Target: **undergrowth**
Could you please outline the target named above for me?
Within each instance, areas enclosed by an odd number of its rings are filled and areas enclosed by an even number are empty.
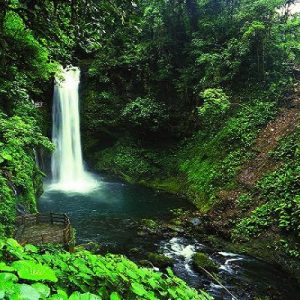
[[[299,249],[300,241],[300,187],[299,183],[300,178],[299,133],[299,127],[294,133],[281,140],[277,149],[270,154],[277,162],[279,168],[265,175],[257,184],[257,188],[262,201],[260,205],[250,213],[250,215],[238,223],[234,232],[236,238],[242,237],[246,239],[260,235],[263,231],[271,227],[279,233],[283,233],[287,236],[291,236],[298,246]],[[290,255],[296,257],[300,257],[300,251],[295,249],[289,249],[287,240],[283,240],[282,244],[285,251]]]
[[[187,286],[185,282],[175,276],[169,268],[167,275],[145,268],[140,268],[134,263],[122,256],[109,254],[105,256],[95,255],[83,250],[74,253],[52,250],[41,253],[40,249],[32,245],[20,246],[14,239],[0,240],[0,299],[19,299],[36,300],[40,299],[65,300],[98,300],[144,299],[155,300],[161,299],[204,300],[212,300],[210,296],[204,292],[198,292],[194,289]]]

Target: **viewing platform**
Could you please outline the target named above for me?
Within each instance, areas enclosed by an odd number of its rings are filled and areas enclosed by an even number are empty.
[[[16,218],[16,226],[15,237],[18,242],[23,245],[26,244],[47,244],[45,243],[59,244],[63,245],[68,250],[73,243],[73,237],[71,224],[67,214],[47,213],[39,213],[35,214],[27,214]]]

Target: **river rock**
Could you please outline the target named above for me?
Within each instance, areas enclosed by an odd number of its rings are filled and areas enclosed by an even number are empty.
[[[155,253],[150,252],[147,256],[148,260],[155,266],[161,269],[166,269],[164,268],[171,267],[173,264],[173,260],[170,258],[162,254]]]
[[[194,226],[198,226],[202,224],[200,223],[202,223],[200,218],[194,217],[196,218],[191,218],[189,221],[189,223],[193,225]]]
[[[138,263],[139,265],[143,267],[152,268],[154,267],[151,261],[147,260],[140,260]]]
[[[200,252],[198,252],[193,255],[193,264],[195,268],[197,271],[206,275],[207,275],[205,271],[205,270],[209,272],[217,272],[218,270],[218,265],[212,260],[210,258],[206,253]]]
[[[184,233],[185,231],[184,229],[178,226],[170,224],[169,223],[166,227],[171,230],[178,233]]]

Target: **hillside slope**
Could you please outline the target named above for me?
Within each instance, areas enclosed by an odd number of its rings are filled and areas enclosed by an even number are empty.
[[[242,105],[231,114],[219,129],[209,132],[200,131],[179,146],[161,147],[150,147],[129,137],[120,139],[113,145],[92,155],[91,159],[98,169],[115,173],[129,181],[136,182],[186,196],[194,203],[206,220],[203,231],[232,241],[238,249],[278,263],[299,278],[300,271],[297,263],[300,253],[299,241],[300,217],[300,186],[299,181],[300,161],[299,157],[300,143],[298,131],[300,112],[300,84],[298,83],[290,95],[278,100],[267,100],[261,96]],[[268,253],[270,249],[275,250],[272,258]]]

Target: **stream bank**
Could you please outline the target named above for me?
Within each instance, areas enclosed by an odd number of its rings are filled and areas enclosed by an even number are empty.
[[[295,299],[293,295],[298,295],[300,291],[296,285],[290,280],[282,280],[288,276],[272,265],[237,252],[229,252],[220,241],[219,244],[207,235],[203,235],[200,229],[203,224],[201,217],[187,201],[179,197],[139,186],[125,183],[121,181],[103,176],[99,179],[99,189],[95,190],[88,194],[72,193],[53,191],[46,191],[39,201],[39,211],[44,212],[50,211],[63,212],[68,214],[76,230],[77,241],[89,250],[102,254],[109,253],[119,253],[124,254],[141,265],[163,269],[171,265],[175,273],[196,288],[204,288],[218,299],[232,299],[219,283],[196,269],[193,262],[193,257],[196,252],[203,253],[216,264],[215,275],[222,284],[238,298],[248,300],[269,295],[273,299]]]
[[[131,183],[137,183],[154,189],[161,190],[184,197],[195,205],[204,221],[202,228],[203,233],[215,236],[226,243],[229,247],[278,265],[300,282],[300,267],[299,262],[300,252],[299,227],[299,173],[300,161],[298,156],[299,138],[300,86],[298,82],[290,92],[277,102],[273,101],[266,103],[257,99],[253,99],[239,109],[235,110],[225,123],[213,132],[201,130],[179,142],[161,141],[150,145],[148,139],[136,138],[128,136],[116,137],[98,147],[99,143],[98,137],[85,136],[85,152],[90,164],[98,171],[112,173]]]

